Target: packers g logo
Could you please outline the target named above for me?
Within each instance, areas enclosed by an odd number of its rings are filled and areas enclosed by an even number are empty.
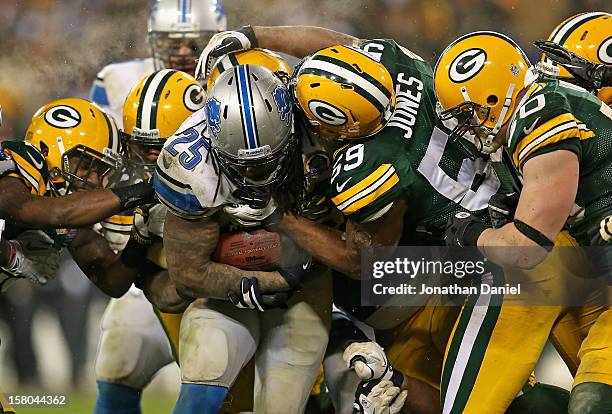
[[[322,101],[316,100],[311,100],[308,104],[309,109],[315,117],[321,121],[326,124],[337,126],[343,125],[348,121],[347,117],[341,110],[334,106],[328,103]]]
[[[478,73],[484,66],[487,56],[485,50],[478,48],[473,48],[465,51],[454,59],[450,66],[449,72],[449,76],[452,81],[456,83],[464,82],[470,79]]]
[[[75,109],[71,107],[64,105],[60,105],[52,108],[47,111],[44,116],[45,121],[52,126],[56,128],[64,129],[73,128],[80,124],[81,120],[81,116],[79,112]]]
[[[184,93],[183,100],[186,108],[193,112],[194,112],[202,108],[204,104],[204,93],[202,89],[197,85],[193,84],[186,88]]]
[[[599,48],[597,54],[598,57],[603,63],[608,64],[612,64],[612,37],[608,37],[604,42],[603,41]]]

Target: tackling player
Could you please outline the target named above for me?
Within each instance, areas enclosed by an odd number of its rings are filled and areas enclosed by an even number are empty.
[[[192,355],[191,364],[181,363],[182,386],[178,404],[182,413],[216,413],[241,368],[254,356],[256,369],[254,411],[269,413],[301,413],[317,376],[327,340],[331,294],[327,276],[319,271],[307,272],[309,259],[298,253],[297,264],[286,264],[275,271],[248,271],[210,260],[219,238],[220,227],[231,221],[237,229],[259,227],[274,219],[277,204],[288,208],[302,193],[300,140],[293,132],[293,116],[288,91],[281,81],[267,69],[253,65],[240,65],[222,72],[207,97],[206,108],[187,120],[175,137],[168,140],[160,154],[154,183],[159,199],[169,207],[164,230],[164,245],[167,254],[170,276],[185,297],[208,299],[194,301],[183,316],[183,327],[189,321],[190,329],[181,333],[181,350]],[[207,398],[191,405],[183,404],[186,395],[197,390],[204,390]],[[295,289],[286,309],[269,309],[286,295],[278,293]]]
[[[589,231],[611,211],[609,173],[609,138],[612,125],[612,113],[610,107],[582,88],[562,81],[534,76],[527,59],[517,44],[504,35],[493,32],[476,32],[464,36],[449,45],[438,61],[435,72],[436,94],[445,110],[441,117],[457,120],[452,138],[474,142],[482,148],[496,149],[504,144],[523,180],[523,187],[513,221],[498,229],[490,229],[468,217],[456,217],[448,231],[447,243],[460,246],[478,246],[485,256],[502,265],[532,267],[546,259],[563,226],[568,226],[572,236],[583,246],[590,246]],[[444,402],[444,412],[477,412],[484,395],[508,380],[506,370],[501,372],[496,353],[484,352],[483,345],[460,342],[461,332],[483,328],[483,323],[490,319],[487,333],[493,342],[502,329],[508,349],[522,349],[521,361],[515,359],[513,353],[507,351],[503,358],[512,360],[512,372],[527,375],[535,361],[529,353],[542,346],[548,335],[545,329],[558,319],[558,309],[531,311],[528,320],[513,314],[516,310],[503,306],[492,314],[490,309],[478,326],[474,308],[468,306],[464,310],[454,337],[447,359],[443,379],[448,398]],[[612,404],[611,345],[608,333],[612,311],[599,307],[574,308],[579,318],[589,313],[590,322],[583,325],[590,328],[577,356],[580,363],[575,378],[569,408],[570,413],[589,413],[609,412]],[[593,287],[588,279],[582,279],[580,286],[568,286],[569,280],[564,275],[552,292],[571,295],[589,292],[606,296],[605,286]],[[489,364],[497,372],[495,378],[478,376],[468,381],[463,375],[467,370],[488,371]],[[515,248],[495,249],[489,246],[506,246]],[[504,330],[510,320],[514,330]],[[523,333],[527,328],[531,332],[527,339]],[[462,363],[468,355],[472,364]]]
[[[142,78],[157,70],[168,69],[180,70],[192,74],[202,45],[206,44],[212,35],[226,28],[226,17],[222,3],[217,0],[192,1],[178,2],[174,0],[154,0],[149,19],[147,35],[152,57],[107,65],[98,73],[90,94],[91,99],[113,117],[121,129],[133,126],[153,133],[158,129],[154,123],[155,116],[142,120],[148,125],[125,125],[122,117],[124,105],[130,91]],[[174,360],[164,331],[152,312],[151,307],[139,289],[133,288],[124,297],[110,302],[102,322],[103,333],[96,362],[96,371],[99,393],[96,405],[96,414],[126,413],[138,413],[142,388],[159,368]],[[127,215],[115,216],[102,222],[103,233],[114,250],[122,250],[128,241],[133,219],[131,210]],[[154,146],[134,145],[132,141],[131,157],[154,163],[160,150]],[[149,79],[156,82],[146,86],[152,95],[147,97],[149,103],[154,101],[154,92],[159,88],[163,88],[167,80],[163,76]],[[191,101],[197,94],[193,87],[186,96],[185,105],[196,105]],[[120,342],[125,353],[106,352]],[[156,107],[145,108],[143,103],[139,108],[154,115]],[[171,117],[168,122],[176,129],[177,118]],[[175,131],[164,130],[163,139]],[[123,364],[125,355],[133,364]],[[154,137],[148,137],[150,141],[155,141]],[[126,131],[133,138],[132,131]]]

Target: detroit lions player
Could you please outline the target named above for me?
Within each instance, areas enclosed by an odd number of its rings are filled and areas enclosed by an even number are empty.
[[[216,413],[238,373],[251,358],[255,357],[254,413],[302,413],[317,375],[327,342],[331,301],[330,278],[317,266],[308,272],[308,259],[296,250],[296,262],[284,264],[275,271],[246,271],[210,260],[221,230],[230,222],[237,228],[255,228],[276,218],[275,203],[288,208],[302,191],[301,167],[298,137],[293,133],[293,119],[288,91],[281,81],[265,68],[252,65],[240,65],[224,72],[216,81],[207,98],[206,108],[196,113],[185,122],[178,133],[167,141],[159,157],[154,183],[159,199],[169,207],[164,230],[164,240],[170,276],[183,296],[197,298],[184,313],[181,331],[181,355],[191,355],[190,361],[181,360],[182,387],[177,406],[180,413]],[[180,404],[183,397],[196,390],[202,390],[210,396],[198,406]],[[272,304],[278,304],[279,291],[294,291],[284,309],[273,308]]]
[[[91,99],[113,117],[119,127],[123,129],[122,115],[124,102],[132,87],[146,75],[163,68],[171,68],[193,73],[200,46],[205,44],[212,35],[226,27],[226,18],[222,3],[217,0],[188,1],[180,2],[172,0],[154,0],[148,25],[148,38],[152,57],[107,65],[99,72],[91,90]],[[96,414],[129,413],[138,413],[141,390],[157,369],[153,369],[144,378],[135,371],[144,364],[149,367],[161,367],[174,360],[164,331],[152,311],[150,305],[139,289],[133,288],[119,300],[112,299],[102,321],[102,337],[96,362],[96,375],[100,391],[95,410]],[[102,223],[104,235],[115,250],[121,250],[128,241],[133,217],[129,216],[115,216]],[[106,351],[114,348],[113,344],[121,344],[122,353]]]

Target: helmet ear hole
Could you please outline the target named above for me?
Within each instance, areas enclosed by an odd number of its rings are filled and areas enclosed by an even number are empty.
[[[495,95],[489,95],[487,98],[487,104],[491,106],[495,106],[498,102],[499,101],[497,96]]]
[[[315,88],[320,86],[320,83],[311,83],[310,86],[311,88]]]
[[[353,85],[347,84],[341,84],[341,88],[344,89],[354,89]]]
[[[229,106],[227,104],[224,108],[223,113],[223,118],[226,119],[227,119],[227,115]]]
[[[252,76],[255,81],[258,81],[259,80],[257,76],[253,73],[251,73]]]
[[[228,80],[228,85],[232,85],[234,77],[232,75]]]
[[[360,68],[358,64],[355,63],[351,65],[358,71],[358,72],[363,73],[362,69]]]

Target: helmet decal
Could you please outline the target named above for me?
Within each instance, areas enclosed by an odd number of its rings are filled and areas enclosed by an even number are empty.
[[[281,121],[285,122],[287,126],[290,124],[292,112],[291,103],[288,91],[286,87],[277,86],[273,92],[273,97],[279,112]]]
[[[221,23],[224,19],[226,15],[224,6],[219,0],[215,1],[215,7],[216,19],[217,23]]]
[[[202,108],[204,101],[204,93],[201,87],[197,85],[193,84],[186,88],[184,93],[183,100],[186,108],[194,112]]]
[[[315,117],[326,124],[338,126],[347,123],[347,117],[341,110],[334,106],[326,102],[318,100],[311,100],[308,104],[309,109]]]
[[[216,137],[221,130],[220,126],[221,120],[221,103],[217,99],[213,98],[207,100],[206,105],[207,123],[210,130],[212,134]]]
[[[465,51],[455,58],[455,60],[451,63],[449,71],[449,76],[452,81],[456,83],[462,83],[472,78],[483,68],[486,61],[487,55],[483,49],[477,48],[473,48]]]
[[[54,127],[64,129],[73,128],[80,124],[81,120],[81,116],[79,112],[75,109],[69,106],[64,105],[60,105],[50,109],[45,113],[44,118],[47,123]]]
[[[607,64],[612,64],[612,36],[608,38],[600,45],[600,46],[597,53],[598,58],[604,63]]]

